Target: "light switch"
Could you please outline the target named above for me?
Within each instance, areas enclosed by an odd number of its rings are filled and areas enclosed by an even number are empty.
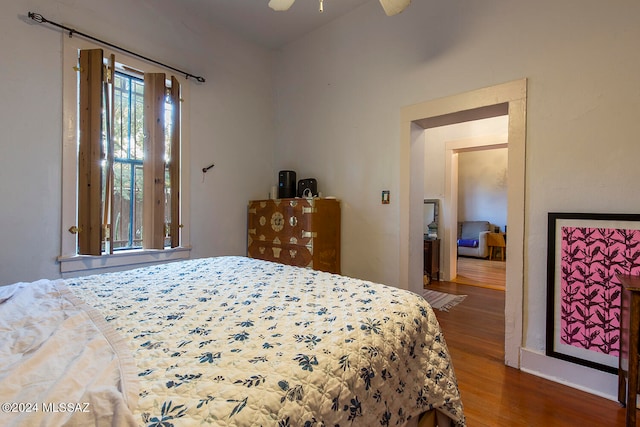
[[[390,191],[388,190],[383,190],[381,200],[382,204],[389,204],[390,202]]]

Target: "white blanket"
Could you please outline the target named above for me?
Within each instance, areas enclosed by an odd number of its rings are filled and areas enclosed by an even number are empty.
[[[118,352],[123,344],[101,316],[73,296],[61,281],[55,282],[43,280],[29,284],[23,283],[0,287],[0,405],[0,424],[4,426],[136,426],[130,407],[136,407],[137,393],[136,368],[129,354]],[[131,380],[123,380],[126,374]]]

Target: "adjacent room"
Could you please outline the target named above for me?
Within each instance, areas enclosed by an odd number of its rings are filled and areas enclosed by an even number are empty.
[[[255,389],[277,390],[278,397],[266,403],[284,425],[296,425],[290,417],[311,423],[322,410],[276,412],[312,396],[341,421],[395,425],[465,425],[571,424],[618,425],[635,422],[635,409],[626,412],[619,391],[622,289],[618,275],[640,273],[633,246],[640,210],[635,194],[638,186],[640,67],[640,2],[621,0],[612,4],[594,0],[519,2],[445,0],[220,0],[82,0],[5,0],[0,7],[0,129],[0,224],[0,320],[10,304],[44,308],[55,299],[82,318],[80,301],[116,312],[85,328],[109,327],[129,333],[139,352],[158,355],[158,366],[125,356],[124,371],[136,364],[139,388],[98,397],[121,409],[140,398],[141,410],[121,422],[143,426],[193,417],[180,403],[150,398],[147,392],[159,385],[174,392],[200,387],[206,390],[191,404],[206,425],[232,414],[244,425],[263,410],[251,401]],[[430,336],[443,337],[450,349],[429,348],[430,356],[442,351],[455,369],[441,369],[448,385],[424,398],[423,407],[407,412],[424,379],[372,362],[407,351],[407,361],[414,347],[390,348],[391,356],[379,356],[379,334],[396,334],[383,320],[398,301],[418,309],[395,314],[439,325]],[[280,343],[296,350],[288,362],[309,378],[332,368],[330,330],[346,334],[335,363],[354,373],[352,382],[361,386],[341,393],[334,382],[308,392],[284,364],[277,366],[282,377],[250,372],[230,385],[231,395],[215,395],[219,387],[196,385],[201,366],[213,367],[218,382],[224,382],[225,366],[246,349],[246,368],[277,363]],[[600,268],[585,281],[596,293],[567,285],[566,264],[571,248],[585,252],[597,230],[609,230],[617,237],[595,252],[610,254],[617,267]],[[419,308],[426,288],[467,297],[447,311]],[[471,277],[465,260],[498,266],[500,285]],[[283,314],[302,310],[322,321],[325,335],[303,331],[305,321],[285,323]],[[169,297],[179,277],[192,282],[193,304]],[[398,402],[385,393],[386,373],[409,387]],[[581,293],[600,298],[596,315],[566,297]],[[53,324],[57,318],[47,309],[29,311],[30,324]],[[99,362],[113,370],[98,379],[106,384],[117,375],[117,352]],[[265,292],[275,274],[284,274],[276,283],[301,283],[296,294],[281,288]],[[583,316],[580,328],[568,328],[565,302]],[[238,315],[228,326],[205,327],[228,310]],[[463,235],[460,223],[488,222],[489,238],[476,227]],[[139,270],[166,279],[162,289],[153,287]],[[349,355],[367,347],[367,366],[359,366]],[[22,371],[5,368],[0,378],[23,381]],[[628,245],[624,264],[612,255],[620,241]],[[283,174],[303,191],[283,194]],[[188,337],[173,342],[169,326],[188,330]],[[174,362],[184,355],[194,369],[174,371]],[[226,343],[228,350],[206,349],[214,335]],[[287,342],[269,334],[276,328],[292,332]],[[258,323],[239,307],[264,310]],[[383,311],[351,319],[351,312],[367,313],[372,304]],[[390,340],[428,347],[415,337]],[[267,252],[280,263],[257,262]],[[216,273],[210,288],[198,279]],[[321,220],[298,220],[298,210]],[[591,318],[603,325],[590,336]],[[137,293],[126,291],[134,273]],[[22,329],[1,323],[15,337]],[[78,340],[70,352],[90,348]],[[93,343],[99,349],[111,347],[108,340]],[[596,335],[606,338],[606,345],[593,344]],[[257,301],[268,293],[277,303]],[[347,307],[350,287],[355,310]],[[222,306],[217,297],[239,303]],[[281,237],[289,228],[301,235]],[[337,287],[332,275],[345,278]],[[372,291],[381,298],[370,305]]]

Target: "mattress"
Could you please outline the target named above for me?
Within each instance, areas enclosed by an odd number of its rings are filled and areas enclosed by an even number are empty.
[[[59,305],[67,312],[56,321],[62,325],[75,315],[87,323],[75,336],[60,325],[35,334],[20,332],[0,341],[0,400],[4,402],[34,402],[42,406],[61,403],[88,404],[84,413],[74,406],[73,411],[39,413],[10,412],[15,425],[31,420],[53,419],[62,424],[169,426],[390,426],[403,425],[434,409],[460,427],[466,424],[450,355],[433,311],[422,297],[408,291],[343,276],[242,257],[221,257],[191,260],[55,282],[43,281],[0,288],[0,327],[22,332],[37,323],[38,313],[52,313]],[[55,356],[64,373],[52,372],[49,365],[32,361],[34,357]],[[19,310],[7,310],[23,296],[22,311],[36,313],[31,321],[17,320]],[[48,340],[62,330],[61,344],[50,346]],[[42,303],[47,309],[32,309]],[[32,296],[39,292],[45,299]]]

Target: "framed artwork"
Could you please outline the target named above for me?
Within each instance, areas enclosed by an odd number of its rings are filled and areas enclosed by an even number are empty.
[[[617,273],[640,274],[640,214],[548,213],[547,303],[546,355],[616,374],[620,352],[620,329],[621,285],[616,276]]]

